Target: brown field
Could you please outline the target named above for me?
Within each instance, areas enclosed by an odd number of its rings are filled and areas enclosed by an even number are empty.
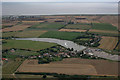
[[[110,31],[102,30],[90,29],[89,32],[96,32],[100,33],[98,32],[103,33],[107,33],[118,34],[118,31]]]
[[[3,22],[2,24],[2,28],[6,28],[8,26],[13,26],[17,24],[19,22],[15,21],[17,22]]]
[[[117,44],[118,40],[118,38],[116,37],[104,37],[103,35],[101,42],[100,40],[100,44],[99,48],[111,50],[113,50]]]
[[[5,21],[7,22],[3,21],[2,24],[2,26],[5,26],[14,25],[18,23],[18,21]]]
[[[105,60],[92,60],[88,59],[72,58],[68,58],[70,59],[65,59],[62,61],[52,62],[49,64],[38,64],[38,61],[36,60],[25,60],[21,66],[17,69],[17,71],[22,72],[39,72],[54,73],[59,73],[71,75],[113,75],[117,76],[118,72],[118,66],[117,62],[113,62]]]
[[[31,25],[27,25],[21,24],[20,25],[16,25],[12,27],[2,29],[3,32],[16,31],[24,30],[25,29],[29,27],[31,27]]]
[[[6,24],[2,24],[2,26],[9,26],[14,25],[16,24],[8,23],[4,23]]]
[[[74,74],[79,75],[83,75],[81,74],[86,75],[84,74],[88,75],[92,74],[96,75],[97,74],[95,69],[92,65],[82,64],[74,64],[74,67],[73,64],[60,64],[62,63],[58,64],[54,63],[46,64],[40,64],[36,63],[39,61],[35,60],[25,60],[27,61],[23,61],[25,62],[19,67],[17,71],[22,72],[39,72],[54,73],[62,73],[63,74],[76,75]]]
[[[117,26],[118,28],[118,16],[102,16],[99,21],[103,23],[109,23],[113,25],[113,26]]]
[[[88,20],[76,20],[76,22],[81,23],[101,23],[98,21],[94,21],[90,20],[92,21]]]
[[[58,31],[62,31],[73,32],[86,32],[88,30],[84,30],[72,29],[61,29]]]

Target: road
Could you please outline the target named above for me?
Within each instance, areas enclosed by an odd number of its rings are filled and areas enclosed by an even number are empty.
[[[116,61],[120,61],[120,56],[116,55],[112,55],[103,51],[95,51],[98,49],[88,48],[88,50],[91,50],[93,55],[99,57],[110,60]]]
[[[26,40],[39,41],[48,42],[52,43],[56,43],[67,48],[73,48],[75,52],[76,51],[81,51],[87,48],[87,47],[80,45],[77,44],[71,41],[65,40],[56,39],[50,38],[13,38],[16,40]],[[120,56],[116,55],[112,55],[103,51],[101,52],[95,51],[95,49],[92,49],[91,47],[91,49],[93,53],[91,53],[95,56],[107,59],[116,61],[120,61]],[[89,47],[89,49],[90,49],[90,48]]]

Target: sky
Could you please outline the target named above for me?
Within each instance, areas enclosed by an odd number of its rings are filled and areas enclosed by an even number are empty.
[[[119,2],[119,0],[0,0],[0,1],[5,2]]]

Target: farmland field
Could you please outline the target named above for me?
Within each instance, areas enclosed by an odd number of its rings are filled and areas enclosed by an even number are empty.
[[[73,64],[68,64],[70,63],[64,64],[55,64],[57,63],[53,64],[55,63],[45,64],[40,64],[36,63],[39,61],[35,60],[25,60],[27,61],[23,61],[25,62],[19,67],[17,71],[22,72],[40,72],[55,73],[59,73],[72,75],[77,74],[78,75],[85,74],[83,75],[88,74],[88,75],[93,74],[97,74],[96,71],[93,66],[84,64],[74,64],[74,67]],[[34,64],[29,64],[31,63],[30,62],[35,64],[33,65]]]
[[[47,29],[45,30],[52,29],[58,29],[65,26],[63,25],[65,24],[59,23],[42,23],[38,24],[34,26],[30,27],[32,28],[35,29],[33,28],[42,29]]]
[[[37,24],[45,22],[43,21],[22,21],[22,24],[34,25]]]
[[[118,31],[112,31],[102,30],[90,29],[88,33],[98,34],[101,35],[114,36],[118,36]]]
[[[3,50],[8,49],[14,48],[21,49],[27,49],[31,50],[36,51],[47,48],[57,45],[58,44],[52,43],[42,42],[32,41],[27,40],[29,41],[25,40],[4,40],[8,43],[5,43],[1,46],[3,46]]]
[[[73,75],[117,75],[118,73],[118,63],[116,62],[112,62],[104,60],[91,60],[87,59],[73,58],[68,58],[70,59],[65,59],[62,61],[52,62],[49,64],[38,64],[38,61],[36,60],[25,60],[23,64],[19,67],[17,71],[22,72],[36,72],[34,73],[40,72],[55,73],[59,73]],[[34,66],[33,64],[34,62]],[[112,67],[109,67],[110,66]]]
[[[3,53],[2,56],[6,56],[8,58],[16,58],[18,56],[22,56],[20,55],[25,56],[38,55],[40,54],[34,51],[21,50],[16,50],[13,52],[10,51],[10,49],[7,53]]]
[[[118,27],[118,16],[103,16],[98,20],[103,23],[108,23],[113,25],[114,26]]]
[[[68,25],[64,27],[67,29],[79,29],[83,30],[90,29],[91,28],[91,24],[68,24]]]
[[[117,44],[118,40],[117,37],[105,37],[103,36],[101,41],[100,42],[100,46],[97,47],[104,49],[113,50]]]
[[[17,24],[19,22],[15,21],[10,21],[12,22],[3,22],[2,24],[2,28],[12,27],[13,26]]]
[[[16,60],[9,59],[8,62],[5,62],[4,60],[3,65],[3,69],[2,67],[3,71],[2,73],[5,74],[10,74],[14,73],[14,72],[19,66],[23,61],[23,59],[19,58],[14,59]]]
[[[16,37],[21,37],[23,38],[32,37],[30,38],[34,37],[38,37],[46,32],[48,31],[46,31],[42,30],[44,31],[40,30],[24,30],[26,31],[18,32],[6,32],[2,34],[4,38],[5,37],[13,37],[11,36]]]
[[[61,29],[58,31],[62,31],[71,32],[86,32],[88,30],[84,30],[72,29]]]
[[[49,31],[44,34],[39,37],[42,38],[54,38],[66,40],[71,40],[77,38],[79,36],[85,35],[85,33],[80,32],[82,33],[78,32],[68,32],[54,31]]]
[[[92,29],[100,30],[113,31],[117,31],[117,27],[114,26],[110,24],[104,23],[93,23],[92,25]]]
[[[5,32],[14,31],[18,31],[23,30],[29,27],[31,27],[31,25],[30,25],[18,24],[20,25],[15,25],[15,26],[2,29],[4,33]]]
[[[10,59],[9,58],[7,62],[5,61],[3,62],[2,71],[2,77],[5,78],[14,78],[14,75],[12,75],[22,63],[24,60],[20,58],[16,58],[15,60]]]

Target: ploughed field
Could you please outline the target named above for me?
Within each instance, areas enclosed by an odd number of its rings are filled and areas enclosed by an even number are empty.
[[[117,76],[118,72],[118,64],[117,62],[113,62],[105,60],[91,60],[87,59],[73,58],[68,58],[70,59],[65,59],[62,61],[52,62],[49,64],[38,64],[38,60],[25,60],[21,66],[16,70],[19,72],[26,72],[41,73],[39,72],[54,73],[64,74],[73,75],[103,75],[101,76],[106,75],[110,75]]]

